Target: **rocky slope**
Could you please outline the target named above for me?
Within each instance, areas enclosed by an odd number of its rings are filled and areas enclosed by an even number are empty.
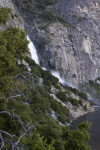
[[[63,44],[62,43],[60,39],[60,37],[61,35],[65,37],[67,40],[68,36],[67,38],[67,33],[63,32],[67,29],[61,24],[59,23],[54,23],[56,24],[52,24],[49,26],[49,30],[47,29],[49,32],[48,31],[46,35],[45,33],[45,29],[44,32],[40,30],[39,29],[38,35],[39,39],[42,34],[42,36],[44,35],[46,39],[47,37],[53,40],[50,40],[50,44],[52,41],[52,45],[48,48],[51,50],[52,48],[54,51],[54,53],[55,57],[52,57],[54,58],[49,61],[51,62],[55,61],[54,59],[56,58],[56,62],[55,62],[57,66],[56,67],[57,70],[59,67],[60,66],[61,67],[60,61],[58,60],[57,59],[58,53],[56,51],[56,44],[60,43],[59,44],[59,46]],[[67,107],[70,111],[71,114],[73,118],[79,117],[79,116],[83,115],[89,111],[93,111],[94,110],[93,107],[91,107],[89,103],[83,100],[82,101],[82,105],[81,107],[80,103],[76,110],[76,108],[77,107],[70,103],[72,102],[65,103],[67,102],[63,103],[63,99],[59,100],[59,98],[57,98],[54,91],[57,90],[58,93],[60,91],[58,90],[53,88],[52,90],[51,88],[51,92],[53,95],[54,99],[59,101],[62,105],[62,106]],[[7,0],[6,2],[3,0],[2,0],[0,4],[0,7],[4,7],[11,8],[12,10],[11,17],[10,15],[10,19],[11,20],[7,21],[7,23],[5,27],[2,23],[0,26],[1,29],[4,29],[11,25],[14,27],[21,27],[19,28],[24,29],[24,23],[22,17],[20,16],[18,11],[14,4],[13,4],[11,0]],[[70,95],[65,95],[68,97],[72,97],[75,101],[79,101],[80,99],[80,97],[73,93],[69,90]],[[43,79],[41,78],[40,77],[38,85],[43,86]],[[32,69],[29,69],[29,64],[25,61],[23,61],[24,65],[30,70]],[[84,104],[85,105],[87,105],[87,110],[83,109]],[[66,93],[66,89],[65,89],[60,85],[62,89],[62,91],[65,91]],[[38,24],[37,26],[34,26],[38,29],[39,28]],[[59,53],[60,57],[62,53],[60,51]],[[43,59],[42,62],[45,63],[45,59]],[[62,33],[60,32],[56,32],[59,31],[59,28],[62,32]],[[55,30],[57,35],[55,38]],[[65,57],[65,53],[64,52],[63,57]],[[46,57],[45,54],[44,52],[44,57]],[[47,56],[46,60],[49,59]],[[47,63],[46,62],[47,66],[46,67],[48,66],[49,67]],[[72,57],[71,61],[73,59]],[[60,27],[62,26],[62,28]],[[41,56],[40,58],[42,58]],[[74,66],[74,63],[73,64]]]
[[[50,73],[50,71],[44,70],[32,60],[29,56],[28,41],[27,41],[25,32],[20,29],[24,29],[22,19],[19,15],[17,10],[14,6],[10,0],[6,1],[1,1],[1,5],[0,12],[0,23],[1,27],[0,34],[0,149],[9,149],[16,150],[14,149],[27,150],[31,149],[52,150],[61,150],[70,149],[74,150],[75,148],[80,150],[83,149],[89,149],[88,143],[89,137],[88,130],[90,127],[90,123],[86,122],[79,125],[78,129],[72,131],[67,125],[73,119],[90,111],[94,110],[92,104],[86,101],[88,96],[79,90],[59,84],[59,80]],[[46,46],[47,43],[44,44],[43,38],[41,38],[40,42],[42,41],[39,46],[42,47],[41,49]],[[12,9],[12,14],[11,12],[9,8],[13,8]],[[79,141],[79,136],[82,138]],[[20,28],[14,28],[18,26]],[[38,31],[38,37],[40,38]],[[38,27],[38,24],[35,26]],[[7,6],[7,8],[3,8]],[[8,20],[10,16],[10,20]],[[7,17],[6,19],[5,14]],[[61,18],[58,19],[62,20]]]
[[[12,25],[10,26],[17,27],[21,27],[19,28],[24,29],[24,23],[22,17],[20,16],[18,10],[17,12],[17,8],[15,8],[15,7],[11,0],[0,0],[0,7],[4,7],[11,8],[12,11],[10,19],[7,23],[6,27],[2,24],[1,26],[0,24],[0,29],[4,29],[9,26]]]
[[[55,93],[57,93],[60,91],[56,89],[52,86],[51,90],[52,94],[49,95],[53,96],[54,99],[62,104],[62,106],[67,107],[69,110],[71,114],[73,119],[75,119],[88,113],[89,112],[93,112],[94,110],[94,109],[91,104],[91,103],[87,101],[81,97],[77,94],[76,94],[70,90],[67,89],[67,92],[66,97],[68,97],[77,101],[75,102],[79,104],[78,108],[77,106],[78,105],[74,103],[73,105],[72,101],[68,100],[69,101],[64,101],[64,98],[60,98],[56,96],[58,95]],[[61,90],[62,92],[66,92],[66,88],[63,88],[61,85]]]
[[[37,13],[41,13],[41,10],[36,7],[34,9],[35,1],[33,0],[28,3],[27,0],[26,1],[26,3],[21,0],[21,1],[17,0],[17,1],[13,0],[13,1],[17,6],[18,7],[23,18],[24,18],[25,26],[38,49],[38,54],[40,58],[41,65],[47,67],[45,68],[50,68],[59,71],[62,77],[64,77],[66,81],[70,84],[76,85],[76,86],[80,84],[96,78],[100,76],[100,64],[99,59],[100,51],[99,53],[100,44],[99,42],[100,38],[100,34],[99,36],[100,30],[100,4],[99,0],[91,0],[93,1],[85,0],[81,0],[83,1],[77,0],[60,0],[57,4],[50,6],[46,6],[46,10],[48,10],[54,12],[54,14],[62,16],[66,21],[67,26],[65,26],[58,22],[46,23],[42,19],[42,22],[39,18],[39,14]],[[36,13],[36,16],[33,15]],[[32,10],[36,10],[36,12],[34,11]],[[27,11],[30,10],[29,12]]]

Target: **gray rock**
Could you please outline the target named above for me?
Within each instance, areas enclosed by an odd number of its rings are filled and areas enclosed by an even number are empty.
[[[55,94],[59,92],[58,88],[57,90],[52,84],[51,91],[54,95]]]
[[[43,79],[42,78],[38,78],[38,85],[43,87]]]
[[[28,20],[28,16],[24,13],[22,13],[22,2],[18,0],[13,0],[14,2],[18,1],[20,6],[19,8],[20,12],[24,19],[25,23],[25,27],[27,28],[30,35],[36,47],[37,48],[41,66],[43,66],[49,69],[54,69],[60,72],[60,74],[64,79],[65,77],[66,82],[70,85],[78,86],[79,84],[84,83],[90,80],[93,80],[100,76],[100,22],[100,4],[99,0],[91,0],[93,1],[87,0],[60,0],[58,4],[51,8],[54,13],[63,17],[66,19],[67,26],[63,26],[63,25],[59,23],[55,23],[49,24],[47,28],[45,30],[41,29],[40,30],[40,25],[45,25],[44,22],[38,23],[38,19],[30,19],[29,23]],[[42,43],[42,46],[38,45]]]
[[[0,7],[5,7],[13,9],[12,10],[12,14],[13,18],[12,16],[9,21],[7,23],[6,27],[2,24],[1,26],[0,24],[0,29],[2,30],[9,26],[10,26],[10,25],[14,27],[18,27],[22,29],[24,29],[24,23],[22,18],[19,13],[17,9],[17,7],[15,7],[11,0],[0,0]]]

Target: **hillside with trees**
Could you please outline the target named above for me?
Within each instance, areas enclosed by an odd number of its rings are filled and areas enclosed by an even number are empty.
[[[28,47],[28,41],[26,38],[26,33],[19,28],[14,27],[10,26],[4,30],[0,30],[0,149],[3,150],[90,150],[88,143],[90,136],[88,132],[89,128],[90,128],[91,124],[87,122],[86,123],[82,123],[78,126],[76,130],[71,130],[68,124],[73,119],[70,112],[68,108],[62,105],[61,102],[56,101],[52,95],[51,88],[52,86],[59,91],[57,95],[59,99],[63,99],[63,101],[70,101],[75,108],[79,107],[83,103],[75,102],[78,100],[66,96],[66,94],[70,93],[72,89],[65,88],[66,92],[64,94],[62,91],[62,86],[58,83],[58,79],[52,75],[49,71],[42,70],[40,66],[35,63],[30,57],[28,57],[29,52]],[[6,21],[9,19],[11,10],[4,8],[0,8],[0,23],[6,25]],[[23,59],[28,64],[28,68],[23,62]],[[81,96],[84,95],[86,99],[86,95],[81,93]],[[42,82],[39,80],[42,79]],[[54,113],[54,115],[51,114]]]

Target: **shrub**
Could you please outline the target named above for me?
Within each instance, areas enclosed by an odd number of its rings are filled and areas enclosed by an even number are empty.
[[[59,0],[54,0],[56,1],[52,0],[37,0],[38,3],[43,5],[46,6],[52,5],[57,3]]]
[[[44,80],[44,82],[43,83],[47,86],[51,87],[52,86],[52,82],[49,80]]]
[[[82,107],[83,105],[83,104],[82,100],[79,100],[78,102]]]
[[[66,96],[66,92],[59,91],[56,95],[61,101],[65,102],[69,102],[73,105],[77,107],[78,107],[79,103],[81,103],[81,102],[72,97],[68,97]]]
[[[53,99],[49,100],[51,101],[51,105],[50,108],[52,108],[54,110],[59,121],[64,124],[67,122],[70,122],[72,116],[71,115],[67,107],[65,107],[60,103],[56,101]]]
[[[46,44],[46,39],[43,37],[39,37],[39,44],[38,42],[39,48],[44,48]]]
[[[43,5],[45,4],[39,3],[36,5],[37,9],[41,10],[45,10],[47,8]]]
[[[40,137],[40,135],[38,134],[34,135],[34,133],[32,136],[32,134],[27,138],[28,137],[24,138],[23,137],[23,142],[26,146],[27,148],[27,145],[30,145],[30,149],[33,150],[55,150],[54,146],[53,148],[54,143],[53,139],[50,144],[47,144],[47,140],[44,139],[44,137]]]
[[[10,18],[11,9],[9,8],[0,8],[0,25],[2,22],[5,26],[6,24],[6,23]]]
[[[87,94],[83,92],[79,92],[78,94],[80,98],[84,99],[85,100],[89,99],[88,98]]]
[[[77,107],[78,107],[78,102],[79,104],[78,100],[75,99],[71,97],[70,98],[69,96],[68,101],[72,103],[71,104]]]
[[[26,33],[18,28],[16,28],[10,27],[3,31],[0,31],[0,93],[2,93],[2,94],[7,91],[8,87],[12,87],[12,82],[13,78],[12,77],[13,75],[18,73],[17,68],[18,70],[18,66],[16,65],[18,60],[23,60],[26,54],[28,54],[28,42],[26,38]]]
[[[36,63],[25,55],[28,53],[28,45],[27,47],[28,42],[26,39],[26,34],[18,28],[10,27],[4,31],[0,31],[0,92],[4,92],[2,97],[0,94],[0,111],[8,111],[8,113],[3,112],[0,116],[0,129],[5,131],[10,133],[8,134],[16,135],[12,138],[5,134],[1,133],[1,135],[5,140],[6,144],[4,143],[7,149],[11,149],[11,145],[9,143],[15,143],[21,136],[26,130],[30,132],[25,132],[24,137],[20,139],[17,149],[30,149],[39,150],[37,149],[46,150],[52,150],[56,149],[57,150],[62,149],[60,150],[69,149],[74,149],[74,145],[78,150],[80,147],[80,139],[76,140],[79,134],[82,138],[81,139],[84,146],[88,140],[83,138],[85,137],[80,135],[84,132],[82,131],[72,131],[67,127],[63,126],[59,126],[59,121],[64,124],[67,122],[70,122],[71,116],[69,110],[60,103],[55,100],[49,93],[47,89],[50,85],[58,86],[58,79],[52,75],[49,71],[45,71],[41,69],[39,65],[35,64]],[[26,66],[22,64],[18,65],[19,60],[23,61],[24,57],[31,69],[31,73],[26,69],[21,69]],[[41,87],[36,83],[34,81],[36,76],[43,78],[45,86]],[[51,118],[47,113],[49,110],[54,110],[58,119],[58,122]],[[65,100],[69,100],[76,105],[75,100],[71,98],[66,97],[66,92],[59,92],[63,95],[59,95]],[[43,121],[35,127],[34,122],[40,122],[41,119]],[[85,135],[87,135],[87,131],[85,129]],[[29,125],[31,130],[28,130]],[[12,83],[12,86],[8,85]],[[30,127],[34,127],[33,129]]]
[[[7,40],[6,47],[8,51],[12,53],[15,59],[20,60],[18,59],[23,60],[25,57],[27,53],[28,55],[29,50],[28,52],[28,40],[26,38],[26,33],[18,28],[15,28],[11,26],[8,28],[4,31],[3,30],[3,35],[6,40]]]
[[[68,87],[69,89],[70,90],[77,95],[82,99],[87,100],[88,98],[87,94],[83,92],[78,90],[78,89],[70,87]]]
[[[40,14],[40,18],[44,20],[42,21],[49,22],[53,22],[57,21],[57,17],[50,11],[45,11]]]
[[[60,17],[62,16],[57,16],[57,19],[61,24],[66,25],[67,25],[67,23],[65,19],[66,18]]]
[[[56,95],[61,101],[65,102],[69,101],[68,100],[66,96],[66,92],[59,91]]]
[[[94,104],[94,102],[90,102],[90,105],[93,106]]]
[[[54,85],[56,88],[59,80],[57,79],[59,78],[57,78],[51,74],[51,72],[46,70],[45,72],[45,70],[41,70],[41,76],[44,80],[44,84],[46,79],[47,80],[53,83],[51,84]]]
[[[83,108],[86,112],[87,110],[87,105],[84,105]]]

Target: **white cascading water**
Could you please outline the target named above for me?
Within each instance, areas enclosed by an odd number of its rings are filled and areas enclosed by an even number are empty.
[[[39,57],[38,57],[36,49],[33,43],[27,35],[27,39],[29,42],[28,47],[30,51],[32,58],[35,62],[35,63],[39,65]]]
[[[27,35],[27,39],[29,42],[28,47],[30,51],[32,58],[35,62],[35,63],[39,65],[40,63],[39,62],[39,58],[37,54],[37,51],[33,43]],[[51,70],[52,75],[53,75],[58,78],[60,83],[64,84],[65,82],[65,80],[61,78],[59,72],[54,70]],[[46,70],[46,68],[44,67],[41,68],[44,70]]]
[[[60,83],[64,84],[65,82],[66,81],[62,78],[61,77],[59,72],[54,70],[50,70],[53,76],[57,77],[58,78]],[[44,67],[42,67],[43,70],[48,70]]]
[[[51,70],[52,75],[58,78],[60,83],[64,84],[65,82],[66,81],[62,78],[61,77],[59,72],[57,71]]]

